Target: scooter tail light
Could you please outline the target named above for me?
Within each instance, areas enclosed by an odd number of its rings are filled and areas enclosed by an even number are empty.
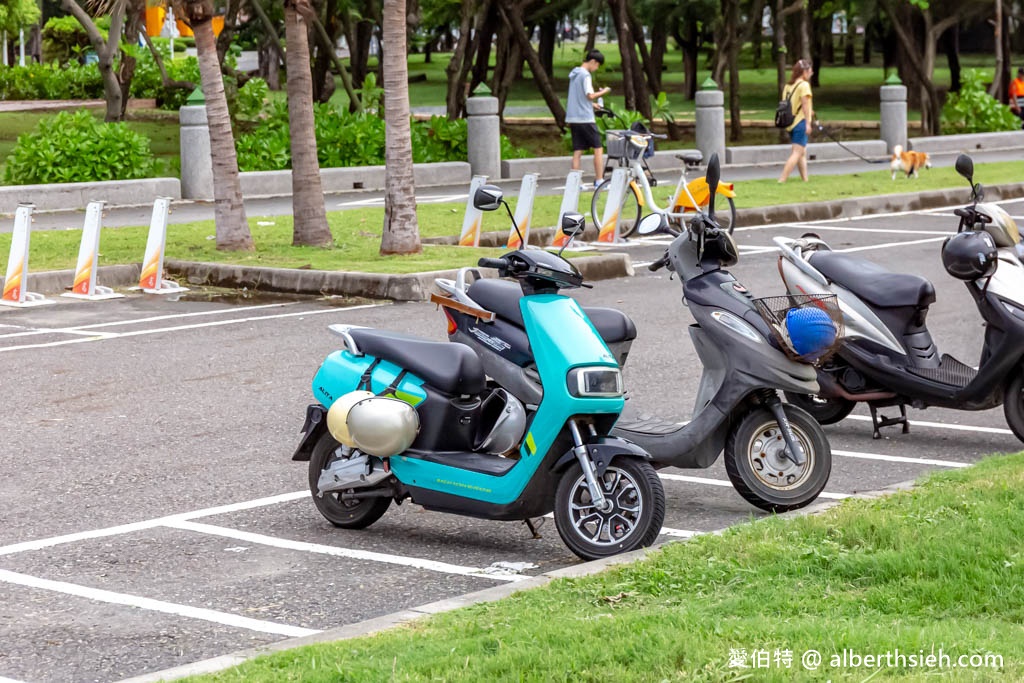
[[[450,336],[454,334],[458,329],[458,325],[453,317],[447,309],[442,308],[443,311],[447,320],[447,334]]]

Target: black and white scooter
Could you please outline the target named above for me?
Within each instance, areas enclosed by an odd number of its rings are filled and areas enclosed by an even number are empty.
[[[704,367],[693,418],[683,426],[679,416],[669,420],[646,417],[620,418],[611,433],[637,444],[650,453],[655,467],[709,468],[723,452],[727,472],[738,493],[756,507],[778,512],[799,508],[813,502],[826,485],[831,469],[831,451],[823,429],[805,410],[781,403],[778,391],[813,393],[818,391],[814,367],[809,362],[793,359],[781,350],[770,324],[758,309],[756,299],[725,269],[739,258],[731,235],[713,220],[713,199],[707,214],[699,213],[683,231],[669,225],[662,215],[653,214],[640,221],[640,233],[666,232],[676,236],[663,258],[649,267],[654,270],[666,267],[680,275],[687,304],[697,322],[688,329]],[[457,280],[435,280],[446,296],[462,304],[464,311],[445,305],[450,340],[471,346],[481,358],[486,372],[528,405],[539,401],[545,390],[536,379],[533,352],[523,334],[522,317],[512,282],[484,278],[468,283],[465,270]],[[632,320],[617,309],[583,308],[618,363],[623,364],[637,330]],[[718,156],[711,156],[707,177],[713,198],[719,178]],[[673,386],[649,388],[664,393],[666,406],[680,403]],[[835,328],[826,315],[830,341],[835,339]],[[814,307],[810,313],[825,315]],[[820,298],[805,297],[819,304]],[[783,312],[780,327],[786,325]],[[493,311],[490,319],[481,316]]]
[[[954,211],[960,220],[957,234],[943,242],[942,261],[949,274],[964,281],[987,326],[978,368],[939,351],[926,325],[927,310],[935,301],[935,288],[927,279],[914,275],[893,273],[865,259],[832,251],[817,235],[809,234],[797,240],[775,237],[781,252],[779,270],[790,294],[827,289],[837,295],[845,328],[839,352],[818,370],[821,389],[816,395],[787,394],[790,401],[805,408],[824,425],[844,419],[859,401],[869,404],[876,438],[880,438],[880,427],[902,425],[903,434],[909,432],[906,405],[921,409],[931,406],[973,411],[989,409],[1003,404],[1006,421],[1016,436],[1024,441],[1024,252],[1016,223],[999,205],[982,203],[983,188],[973,183],[973,161],[966,155],[959,155],[955,168],[972,186],[971,205]],[[878,414],[879,408],[898,405],[900,417],[887,418]]]

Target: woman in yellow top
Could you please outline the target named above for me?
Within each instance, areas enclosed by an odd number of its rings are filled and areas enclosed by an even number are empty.
[[[779,182],[784,183],[794,168],[798,168],[802,180],[808,181],[806,149],[810,132],[810,123],[813,119],[812,94],[809,80],[813,72],[811,63],[801,59],[794,64],[789,84],[783,89],[782,100],[789,100],[794,116],[794,122],[787,128],[792,145],[792,151],[784,166]]]

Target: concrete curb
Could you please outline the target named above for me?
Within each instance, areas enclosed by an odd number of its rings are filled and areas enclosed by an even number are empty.
[[[305,294],[341,295],[401,301],[423,301],[429,299],[435,278],[454,278],[458,269],[404,274],[390,274],[253,267],[171,260],[164,263],[167,272],[186,279],[189,283]],[[634,273],[630,256],[620,253],[607,253],[577,258],[573,261],[587,280],[598,280],[632,276]],[[493,278],[497,273],[489,269],[481,269],[482,274]]]
[[[668,543],[687,542],[675,539],[651,547],[543,573],[518,582],[504,584],[456,597],[434,602],[333,629],[329,629],[310,636],[288,639],[226,655],[122,680],[117,683],[157,683],[161,681],[171,681],[195,675],[219,672],[264,655],[314,644],[352,639],[407,625],[429,616],[451,611],[475,604],[495,602],[521,591],[542,587],[555,580],[565,578],[580,578],[600,573],[612,567],[641,560]],[[852,495],[849,499],[877,499],[914,488],[916,481],[908,480],[875,490]],[[833,500],[814,504],[784,516],[795,517],[821,514],[841,504],[843,500]],[[752,523],[746,522],[707,533],[718,535],[731,528]]]
[[[742,226],[846,218],[903,211],[914,211],[966,204],[969,192],[965,182],[965,187],[941,190],[930,190],[912,193],[862,197],[803,204],[793,204],[737,210],[737,226]],[[1024,182],[999,185],[985,186],[985,196],[988,201],[1024,197]]]
[[[82,210],[91,200],[104,199],[110,207],[143,203],[165,195],[176,200],[181,199],[181,184],[178,178],[145,178],[147,179],[53,184],[21,185],[0,187],[0,214],[14,213],[19,203],[33,203],[38,211],[61,210]]]

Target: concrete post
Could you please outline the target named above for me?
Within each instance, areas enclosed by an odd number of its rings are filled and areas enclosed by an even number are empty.
[[[697,91],[695,100],[696,106],[696,145],[703,155],[705,164],[713,153],[717,153],[721,164],[726,163],[725,152],[725,130],[724,93],[715,87]]]
[[[907,87],[901,84],[887,84],[880,87],[880,116],[880,135],[882,140],[886,142],[888,153],[893,153],[894,145],[901,145],[906,151],[907,145]]]
[[[468,160],[473,175],[483,175],[493,178],[501,178],[500,121],[498,115],[498,99],[491,96],[473,96],[466,99],[468,147]]]
[[[180,131],[181,187],[182,199],[213,199],[213,177],[210,138],[205,104],[182,106],[179,111]]]

